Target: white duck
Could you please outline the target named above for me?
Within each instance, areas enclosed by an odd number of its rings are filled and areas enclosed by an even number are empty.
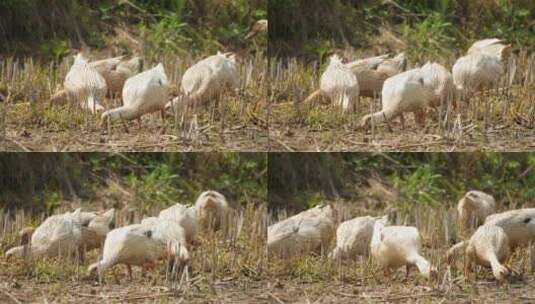
[[[197,213],[195,206],[189,207],[178,203],[168,208],[163,210],[159,214],[158,219],[171,220],[176,222],[184,228],[187,241],[191,243],[195,242],[196,235],[198,230],[198,226]]]
[[[384,81],[388,78],[400,73],[405,70],[407,63],[406,57],[404,53],[401,53],[393,58],[388,58],[388,55],[384,55],[362,59],[351,62],[345,64],[352,72],[356,76],[359,88],[359,96],[373,97],[380,96]],[[304,103],[308,103],[317,98],[321,95],[321,90],[318,89],[311,94],[305,99]]]
[[[524,209],[518,209],[494,214],[487,216],[483,225],[494,225],[502,228],[507,235],[512,252],[518,247],[525,247],[535,240],[535,208],[526,208]],[[461,241],[450,248],[447,253],[448,260],[452,261],[457,253],[468,245],[468,241]]]
[[[80,218],[83,219],[85,214],[92,217],[90,221],[86,224],[82,222],[82,246],[84,247],[84,251],[88,251],[96,248],[100,248],[104,242],[105,239],[108,232],[115,228],[115,210],[113,208],[101,214],[90,212],[81,212]]]
[[[129,278],[132,278],[132,273],[131,266],[136,265],[145,268],[153,268],[160,259],[170,258],[172,262],[176,263],[180,266],[186,265],[189,261],[189,253],[186,246],[185,234],[184,230],[177,222],[168,220],[159,219],[156,223],[136,224],[127,226],[112,230],[107,237],[104,246],[103,256],[101,260],[89,266],[88,271],[91,273],[97,270],[100,276],[108,269],[117,264],[127,264]]]
[[[336,211],[329,205],[324,207],[316,208],[315,211],[321,211],[317,213],[299,214],[284,220],[268,227],[268,237],[267,242],[269,254],[274,254],[283,257],[288,257],[294,255],[306,254],[317,251],[322,249],[326,250],[330,240],[335,232]]]
[[[486,218],[484,225],[495,225],[503,228],[509,239],[510,246],[514,248],[527,245],[531,242],[535,240],[535,208],[526,208],[522,209],[517,209],[491,215]]]
[[[13,256],[26,257],[24,256],[39,257],[53,257],[61,255],[66,256],[70,256],[78,252],[78,248],[82,245],[82,228],[78,221],[79,209],[73,213],[68,213],[50,216],[38,227],[34,230],[29,229],[25,229],[25,232],[30,235],[22,235],[22,241],[29,241],[28,243],[12,248],[5,253],[7,257]]]
[[[226,88],[237,89],[239,86],[239,76],[237,68],[235,55],[231,53],[224,53],[218,52],[217,54],[208,57],[198,62],[186,70],[181,81],[181,93],[183,96],[176,97],[167,107],[178,107],[184,105],[195,105],[203,103],[210,98],[223,93]],[[181,102],[181,98],[184,100]]]
[[[360,96],[365,96],[373,98],[377,96],[381,96],[381,93],[385,80],[404,71],[406,67],[407,61],[404,53],[400,53],[395,58],[387,58],[382,56],[360,60],[345,65],[350,68],[357,78],[359,86]]]
[[[472,190],[467,192],[459,201],[457,208],[460,226],[463,231],[467,231],[471,228],[474,228],[482,224],[485,220],[485,218],[496,211],[496,204],[495,200],[492,196],[481,191]]]
[[[344,222],[339,225],[336,232],[336,247],[328,256],[333,259],[346,258],[353,258],[357,256],[368,256],[370,247],[370,242],[372,238],[375,224],[376,221],[381,221],[386,225],[388,218],[387,216],[379,217],[363,216],[365,217],[358,217]]]
[[[418,228],[406,226],[389,226],[385,227],[383,222],[376,220],[372,239],[370,245],[370,251],[373,258],[381,268],[383,268],[387,277],[389,274],[390,270],[394,270],[402,266],[406,266],[406,278],[408,278],[409,272],[411,266],[416,266],[422,276],[428,279],[436,275],[436,270],[421,254],[421,237]]]
[[[359,98],[359,84],[356,76],[352,73],[350,69],[343,64],[341,59],[335,54],[330,57],[329,64],[323,73],[320,79],[320,91],[322,95],[326,96],[337,106],[341,107],[344,112],[349,111],[354,111]]]
[[[427,62],[424,66],[420,68],[420,72],[422,76],[424,82],[424,86],[433,91],[433,97],[430,102],[429,105],[433,107],[439,107],[443,102],[447,104],[453,104],[456,92],[456,88],[454,84],[452,74],[443,66],[437,63]]]
[[[404,128],[404,118],[403,113],[408,112],[414,112],[416,120],[420,125],[425,125],[425,108],[430,105],[434,95],[433,91],[424,85],[424,79],[420,69],[416,68],[396,75],[387,79],[383,85],[382,94],[382,110],[372,114],[365,115],[361,120],[360,124],[362,128],[369,128],[371,123],[376,124],[384,121],[388,121],[399,116]]]
[[[474,42],[467,52],[467,54],[479,53],[483,53],[489,55],[499,58],[502,63],[507,59],[510,54],[511,50],[511,45],[506,45],[503,40],[495,38],[488,38],[490,39],[485,39]]]
[[[377,72],[385,74],[391,77],[400,73],[406,70],[407,64],[407,60],[406,56],[404,52],[402,52],[392,58],[388,58],[386,59],[377,66]]]
[[[114,227],[114,208],[102,214],[98,214],[91,212],[81,212],[80,208],[73,212],[69,212],[48,217],[40,226],[35,229],[28,227],[22,230],[20,237],[22,246],[14,247],[6,252],[6,256],[24,256],[29,255],[33,257],[53,257],[58,255],[71,254],[75,252],[79,253],[81,258],[83,259],[85,251],[100,247],[107,234]]]
[[[65,90],[70,97],[80,103],[81,107],[90,111],[93,113],[99,112],[104,110],[104,108],[101,104],[105,97],[107,89],[106,82],[97,70],[91,67],[80,52],[75,58],[75,60],[64,81],[64,86]]]
[[[109,58],[93,61],[89,63],[89,65],[102,75],[105,78],[111,71],[115,70],[122,60],[123,60],[124,56],[119,56],[117,57]]]
[[[139,124],[141,124],[141,116],[150,113],[157,111],[161,111],[163,121],[165,116],[164,113],[165,106],[167,102],[169,85],[163,66],[161,63],[155,67],[128,79],[125,83],[122,96],[124,102],[123,106],[107,111],[102,114],[102,124],[109,118],[112,122],[122,119],[127,120],[138,119]]]
[[[462,98],[469,96],[475,92],[494,87],[498,82],[500,78],[504,73],[503,65],[498,57],[482,53],[472,53],[458,59],[452,69],[453,79],[459,93]]]
[[[112,96],[116,96],[121,97],[122,91],[125,84],[126,80],[132,77],[137,74],[142,72],[143,60],[139,57],[134,57],[129,60],[122,60],[118,62],[116,66],[112,69],[105,72],[100,72],[106,81],[108,89]]]
[[[227,221],[229,216],[230,208],[228,203],[225,197],[221,193],[214,191],[205,191],[198,197],[194,205],[196,210],[197,218],[198,222],[202,225],[217,230],[223,227]]]
[[[503,264],[509,257],[511,253],[509,239],[503,228],[495,225],[484,225],[479,227],[469,240],[465,253],[465,276],[467,279],[474,263],[491,268],[494,275],[497,280],[502,281],[511,271],[505,266]]]

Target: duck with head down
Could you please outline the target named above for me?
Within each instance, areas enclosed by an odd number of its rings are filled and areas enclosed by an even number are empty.
[[[48,218],[37,228],[28,227],[23,229],[20,233],[21,245],[10,249],[6,252],[6,256],[30,257],[52,257],[60,255],[70,255],[76,252],[82,260],[85,251],[100,247],[107,233],[113,227],[114,217],[114,208],[102,214],[81,212],[81,208],[75,211],[52,216]]]
[[[328,247],[330,241],[334,235],[338,216],[337,210],[330,204],[328,205],[320,205],[305,211],[281,221],[268,227],[267,242],[269,253],[283,257],[308,254],[312,252],[318,252],[325,251]]]
[[[96,69],[90,66],[87,59],[79,52],[75,57],[74,62],[66,76],[64,82],[64,87],[67,94],[71,99],[77,101],[83,110],[88,110],[93,114],[104,111],[102,104],[107,91],[106,81]]]
[[[98,272],[99,277],[107,270],[118,264],[126,264],[129,276],[132,280],[132,265],[142,266],[143,270],[154,268],[159,260],[164,259],[169,259],[169,271],[174,271],[178,274],[189,264],[190,257],[186,241],[186,235],[183,227],[178,222],[171,220],[159,219],[155,221],[150,220],[140,224],[136,224],[118,228],[111,231],[108,235],[104,244],[102,259],[97,262],[90,265],[88,269],[89,273]]]
[[[162,63],[142,73],[136,75],[126,80],[122,93],[123,105],[117,108],[109,110],[103,113],[101,117],[101,123],[102,127],[108,121],[113,122],[123,120],[130,120],[137,119],[141,128],[141,118],[143,115],[159,111],[161,112],[162,122],[165,118],[164,110],[168,99],[169,83]]]

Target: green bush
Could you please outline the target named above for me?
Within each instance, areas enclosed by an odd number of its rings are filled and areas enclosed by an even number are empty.
[[[264,153],[134,153],[121,154],[101,153],[59,153],[55,154],[3,153],[0,157],[0,169],[3,173],[0,177],[0,209],[23,208],[38,211],[53,211],[63,200],[80,199],[87,202],[96,198],[101,199],[102,192],[110,186],[107,181],[111,180],[133,192],[132,201],[136,207],[146,211],[152,208],[160,209],[174,203],[192,204],[202,191],[211,190],[219,191],[225,195],[230,202],[238,205],[265,203],[267,198],[267,159]],[[124,203],[119,195],[117,203]]]
[[[297,56],[310,60],[322,58],[321,54],[325,52],[325,46],[330,45],[329,51],[335,51],[339,49],[381,47],[386,51],[391,51],[389,45],[381,45],[380,28],[387,29],[407,44],[407,50],[411,56],[427,57],[454,54],[464,49],[475,40],[493,37],[505,38],[516,47],[521,47],[533,51],[535,47],[535,2],[527,0],[499,0],[495,1],[479,0],[470,1],[452,0],[435,0],[429,1],[413,0],[399,1],[353,0],[322,0],[306,1],[270,0],[268,9],[270,20],[270,39],[269,52],[270,56]]]
[[[0,1],[0,54],[14,54],[18,56],[31,55],[39,55],[55,60],[67,55],[71,48],[81,48],[87,45],[93,49],[104,48],[115,42],[115,29],[120,28],[128,31],[142,43],[145,55],[152,57],[171,52],[180,55],[212,52],[223,47],[233,51],[252,48],[249,41],[244,41],[243,37],[255,20],[267,17],[265,0],[242,0],[232,1],[210,0],[177,0],[155,1],[140,0],[122,1],[99,0],[95,1],[77,1],[45,0],[29,1]]]

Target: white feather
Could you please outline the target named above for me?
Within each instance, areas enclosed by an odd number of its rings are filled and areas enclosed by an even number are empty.
[[[81,53],[75,57],[75,60],[64,81],[64,88],[69,96],[79,102],[82,108],[89,110],[94,113],[104,110],[104,109],[100,102],[104,99],[107,89],[105,79],[99,74],[97,70],[91,67]]]
[[[341,107],[345,111],[350,110],[359,97],[359,85],[356,77],[347,66],[345,66],[337,55],[330,56],[330,62],[320,79],[320,90],[322,94],[329,97],[334,104]]]
[[[169,84],[162,64],[160,62],[156,67],[134,76],[128,79],[125,83],[122,94],[123,102],[123,106],[107,111],[102,114],[102,121],[109,117],[111,121],[116,121],[120,119],[130,120],[135,119],[143,115],[164,109],[168,99],[168,94]]]

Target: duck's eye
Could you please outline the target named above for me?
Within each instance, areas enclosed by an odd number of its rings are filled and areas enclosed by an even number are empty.
[[[527,218],[522,222],[527,223],[529,223],[531,219],[532,218]]]
[[[110,222],[109,227],[110,231],[111,230],[115,229],[115,223],[114,222]]]
[[[152,231],[149,230],[144,233],[148,238],[150,238],[152,237]]]

